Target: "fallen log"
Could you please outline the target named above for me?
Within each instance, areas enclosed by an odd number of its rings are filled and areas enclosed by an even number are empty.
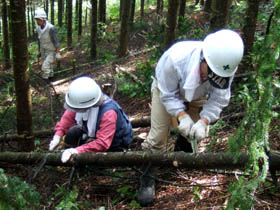
[[[112,167],[117,166],[139,166],[150,163],[156,166],[185,168],[190,169],[242,169],[245,167],[249,157],[246,153],[242,153],[236,163],[233,156],[228,153],[204,153],[194,154],[182,152],[170,152],[166,153],[158,152],[136,151],[131,151],[127,152],[118,152],[96,153],[86,153],[74,156],[74,158],[64,164],[60,161],[61,153],[45,153],[33,152],[29,153],[23,152],[0,152],[0,162],[5,162],[13,164],[36,164],[44,160],[45,165],[59,166],[88,165]],[[271,167],[275,169],[280,169],[280,152],[271,152]]]

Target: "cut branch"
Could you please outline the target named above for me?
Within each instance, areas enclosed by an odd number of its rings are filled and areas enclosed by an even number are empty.
[[[56,166],[63,165],[67,166],[80,165],[90,165],[111,167],[114,166],[139,166],[150,163],[155,166],[172,167],[177,167],[191,169],[242,169],[245,167],[249,157],[246,153],[241,153],[240,158],[235,162],[233,156],[228,153],[204,153],[194,154],[182,152],[168,152],[170,153],[139,151],[133,151],[129,152],[119,152],[97,153],[84,153],[76,156],[65,164],[60,161],[61,153],[44,153],[34,152],[30,153],[20,152],[4,152],[0,153],[0,161],[15,164],[36,164],[44,160],[45,165],[51,165]],[[280,152],[271,152],[271,167],[274,169],[280,169]]]

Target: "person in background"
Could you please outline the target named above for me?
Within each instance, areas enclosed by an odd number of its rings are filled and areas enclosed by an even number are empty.
[[[42,71],[40,76],[44,79],[48,79],[53,77],[53,66],[56,58],[57,59],[61,59],[61,56],[59,52],[59,44],[57,36],[56,28],[52,24],[47,21],[47,16],[44,10],[42,9],[38,9],[35,11],[35,15],[34,17],[36,21],[38,26],[36,30],[38,37],[38,56],[42,58],[43,61],[41,69]]]
[[[229,105],[231,94],[231,85],[234,75],[243,56],[244,46],[241,37],[234,31],[227,29],[223,29],[207,35],[203,41],[179,41],[166,50],[159,60],[156,67],[156,74],[152,86],[151,128],[146,140],[141,145],[143,150],[152,151],[166,151],[167,145],[167,140],[171,125],[178,129],[180,136],[176,141],[175,146],[175,151],[198,152],[197,142],[208,136],[209,125],[219,119],[222,109]],[[138,194],[138,201],[143,206],[148,206],[153,204],[155,193],[155,168],[150,164],[144,168],[144,172],[140,179],[140,188]]]
[[[72,155],[80,154],[88,152],[122,151],[127,148],[133,139],[133,130],[130,122],[127,116],[117,102],[102,92],[100,87],[91,77],[83,76],[74,80],[70,85],[68,91],[65,96],[65,101],[64,106],[66,110],[61,118],[59,122],[57,122],[54,128],[55,133],[49,145],[49,150],[52,151],[58,146],[62,140],[66,148],[62,154],[61,161],[64,163],[70,159]]]

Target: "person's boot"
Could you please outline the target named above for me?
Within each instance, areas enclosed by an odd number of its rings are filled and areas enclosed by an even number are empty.
[[[155,168],[150,164],[147,166],[142,168],[144,169],[143,173],[140,178],[140,188],[138,194],[138,201],[139,203],[142,207],[151,206],[153,203],[155,195],[155,181],[154,177],[155,173]]]
[[[183,151],[188,153],[192,153],[193,151],[191,145],[186,138],[179,134],[178,133],[177,138],[175,144],[174,151]]]

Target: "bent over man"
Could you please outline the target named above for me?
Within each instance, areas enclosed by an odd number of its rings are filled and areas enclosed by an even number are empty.
[[[235,31],[224,29],[210,34],[202,41],[181,41],[176,43],[172,46],[161,56],[156,67],[156,74],[152,86],[151,129],[146,140],[142,144],[142,149],[152,151],[166,151],[166,144],[171,124],[174,117],[178,123],[178,129],[180,133],[184,138],[179,138],[174,148],[188,152],[197,152],[197,142],[206,137],[208,133],[208,125],[219,119],[221,111],[224,107],[228,106],[231,95],[230,87],[238,65],[243,57],[243,52],[244,48],[242,39]],[[141,177],[141,183],[138,198],[139,203],[143,206],[152,205],[155,194],[154,166],[147,166],[144,173]]]

